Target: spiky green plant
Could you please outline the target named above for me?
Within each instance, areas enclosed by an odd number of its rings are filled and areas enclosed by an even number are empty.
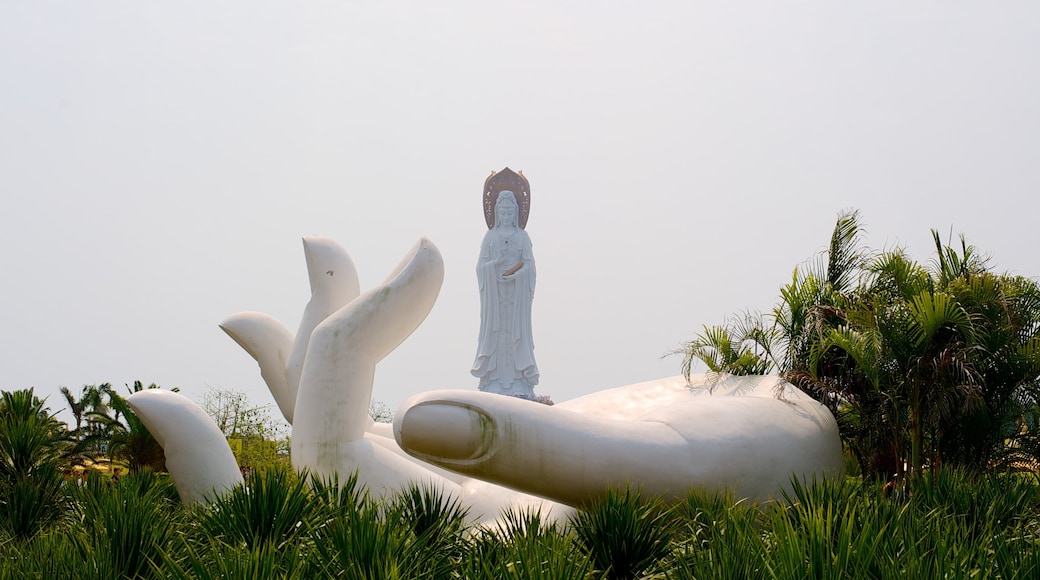
[[[93,572],[90,577],[131,578],[149,578],[156,577],[173,540],[180,529],[180,524],[184,513],[179,504],[171,499],[174,495],[172,482],[150,473],[141,473],[122,479],[120,484],[113,484],[97,477],[89,479],[86,485],[77,492],[77,512],[83,540],[79,545],[82,559]],[[134,478],[149,478],[155,480],[148,483],[136,482]],[[122,482],[127,482],[125,489]]]
[[[82,555],[83,536],[69,531],[51,529],[36,535],[29,541],[7,545],[0,538],[0,580],[46,579],[63,580],[75,580],[83,578],[113,577],[96,575],[97,568]]]
[[[829,480],[815,481],[808,485],[794,478],[791,492],[783,494],[787,505],[778,505],[767,515],[773,544],[764,559],[765,568],[773,578],[782,578],[803,575],[812,578],[869,578],[884,577],[891,523],[895,520],[892,509],[895,505],[874,503],[859,484],[849,480]]]
[[[635,578],[651,568],[671,553],[671,542],[673,531],[673,523],[670,512],[659,498],[643,498],[639,490],[626,489],[610,489],[601,500],[584,507],[577,512],[573,520],[576,542],[590,557],[595,567],[606,573],[608,578],[615,579]]]
[[[440,552],[457,552],[462,541],[468,510],[461,505],[459,498],[429,484],[412,483],[398,494],[391,509],[411,528],[416,537],[424,538],[430,549]]]
[[[926,475],[913,486],[912,506],[920,512],[937,512],[949,520],[956,520],[963,524],[972,538],[983,538],[993,531],[1000,533],[1016,525],[1037,505],[1037,491],[1035,486],[1027,480],[1004,474],[998,475],[981,475],[962,468],[947,468]]]
[[[491,580],[519,580],[524,579],[571,580],[603,578],[603,573],[595,573],[588,553],[573,549],[573,535],[565,530],[558,522],[545,520],[542,513],[536,510],[510,510],[501,513],[498,524],[477,530],[472,537],[470,548],[459,572],[463,578],[481,578]]]
[[[665,576],[669,578],[742,578],[751,579],[765,577],[762,554],[767,548],[761,529],[763,513],[757,506],[744,500],[736,500],[730,491],[702,491],[688,493],[685,502],[677,506],[678,525],[675,557],[670,562]]]
[[[324,570],[314,566],[306,551],[297,544],[288,544],[279,548],[268,542],[252,547],[232,547],[218,540],[211,540],[201,545],[184,544],[181,549],[183,560],[167,560],[166,577],[172,580],[262,580],[266,579],[293,580],[328,577]]]
[[[63,424],[58,422],[32,390],[11,391],[0,394],[0,526],[19,539],[28,539],[60,518],[65,511],[66,503],[63,488],[63,473],[59,465],[72,445]]]
[[[416,536],[412,528],[402,517],[397,503],[393,502],[383,504],[367,501],[354,510],[344,510],[315,530],[315,553],[318,565],[328,570],[329,576],[360,580],[450,578],[452,566],[443,556],[427,548],[433,539],[426,535]]]
[[[344,512],[355,511],[359,509],[369,501],[368,490],[359,483],[357,470],[341,483],[338,474],[334,474],[330,477],[324,478],[313,475],[303,475],[308,481],[311,493],[312,500],[317,504],[317,508],[320,513],[318,517],[319,521],[333,518]]]
[[[255,472],[245,485],[233,488],[208,506],[199,515],[199,525],[208,537],[217,538],[231,546],[244,546],[251,549],[270,543],[279,548],[286,544],[299,540],[314,523],[317,512],[318,504],[312,500],[306,486],[306,479],[281,466]]]

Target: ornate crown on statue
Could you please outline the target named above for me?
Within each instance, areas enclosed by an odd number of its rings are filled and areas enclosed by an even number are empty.
[[[518,225],[521,229],[525,229],[530,209],[530,186],[527,178],[523,176],[522,171],[516,173],[507,167],[499,172],[492,171],[490,176],[485,181],[483,194],[484,216],[489,229],[493,228],[495,223],[495,206],[499,193],[503,191],[513,191],[518,205]]]

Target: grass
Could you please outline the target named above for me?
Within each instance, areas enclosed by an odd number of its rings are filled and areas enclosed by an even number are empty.
[[[494,528],[469,529],[457,500],[433,488],[413,487],[379,502],[357,486],[356,479],[322,482],[286,471],[255,472],[247,487],[239,487],[209,507],[186,509],[178,503],[172,484],[165,476],[146,473],[123,477],[117,486],[95,476],[86,486],[64,485],[56,504],[57,514],[32,525],[32,535],[10,521],[0,526],[0,578],[290,578],[402,579],[799,578],[1040,578],[1040,502],[1033,479],[942,471],[914,483],[910,498],[887,499],[878,487],[856,481],[793,482],[787,501],[758,506],[721,492],[691,493],[684,502],[669,507],[634,490],[611,490],[601,501],[586,507],[567,525],[549,522],[532,512],[506,512]]]

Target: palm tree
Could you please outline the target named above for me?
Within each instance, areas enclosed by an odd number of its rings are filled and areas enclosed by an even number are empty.
[[[88,411],[88,422],[91,415],[108,415],[109,409],[108,400],[114,392],[111,383],[103,383],[99,385],[84,385],[81,397],[81,402]]]
[[[75,420],[75,427],[74,432],[78,433],[81,431],[84,414],[86,407],[83,402],[82,398],[77,399],[66,386],[62,386],[59,390],[66,400]]]
[[[968,312],[948,294],[923,292],[910,303],[910,324],[906,329],[915,352],[908,357],[907,375],[909,423],[912,451],[911,459],[914,473],[920,474],[923,466],[923,431],[926,427],[936,433],[941,422],[971,408],[978,403],[980,378],[974,367],[975,341],[974,330]],[[936,458],[933,452],[933,465]]]
[[[1016,439],[1022,434],[1016,423],[1034,402],[1040,369],[1040,288],[1035,280],[984,272],[951,281],[947,289],[971,314],[976,346],[974,366],[979,376],[979,404],[945,422],[938,434],[940,452],[944,458],[969,466],[1007,464],[1017,459],[1005,452],[1020,449],[1018,444],[1005,448],[1005,440]]]
[[[131,409],[125,398],[109,388],[106,409],[110,408],[114,412],[112,416],[96,412],[91,415],[96,422],[96,428],[90,437],[91,441],[97,444],[109,458],[126,461],[130,472],[136,472],[144,468],[148,468],[154,471],[165,471],[165,456],[161,446],[147,429],[144,424]],[[156,389],[161,387],[153,383],[145,387],[141,381],[135,381],[132,387],[127,384],[127,391],[131,394],[147,389]],[[172,388],[175,392],[180,389]]]
[[[775,371],[826,406],[837,418],[843,439],[868,476],[899,474],[907,461],[919,472],[926,462],[951,461],[959,465],[984,467],[1015,459],[1004,451],[1008,440],[1014,440],[1013,451],[1040,456],[1040,286],[1037,281],[989,272],[986,259],[961,236],[959,247],[944,243],[933,229],[936,255],[927,268],[911,259],[899,248],[876,254],[859,245],[861,229],[858,211],[839,214],[827,251],[794,272],[791,282],[781,288],[779,303],[765,316],[746,316],[721,326],[707,328],[683,348],[683,372],[688,375],[694,362],[701,361],[712,371],[745,374]],[[1036,413],[1037,422],[1020,419],[1025,412]]]
[[[827,251],[805,266],[795,269],[791,282],[781,288],[781,300],[767,317],[749,313],[722,326],[709,327],[675,353],[685,355],[682,364],[683,373],[688,377],[695,361],[701,361],[713,372],[727,372],[731,374],[762,374],[779,371],[788,380],[810,391],[826,390],[826,385],[816,383],[807,371],[811,361],[818,353],[820,342],[830,328],[836,327],[843,321],[841,307],[854,290],[868,253],[858,244],[862,231],[859,211],[847,211],[839,214]]]
[[[910,463],[919,473],[927,453],[934,466],[942,456],[964,465],[985,466],[1001,446],[1016,390],[1037,377],[1040,364],[1037,325],[1040,316],[1040,292],[1035,283],[989,273],[977,252],[962,239],[960,252],[943,245],[933,230],[937,257],[930,270],[918,265],[898,250],[882,254],[867,267],[872,274],[863,299],[849,309],[848,326],[832,334],[831,343],[856,361],[856,372],[889,398],[889,415],[896,435],[904,430],[910,444]]]
[[[778,367],[794,383],[806,382],[811,391],[826,385],[812,385],[811,377],[805,374],[814,358],[819,355],[820,342],[828,332],[844,323],[844,307],[857,293],[870,253],[859,244],[863,231],[858,210],[839,213],[827,250],[806,266],[795,271],[791,283],[781,289],[781,300],[772,313],[774,328],[773,334],[778,340],[782,356]]]
[[[763,346],[765,342],[760,336],[762,325],[754,318],[749,316],[742,322],[736,322],[730,325],[707,327],[677,353],[684,354],[682,372],[688,381],[691,375],[693,362],[699,361],[705,364],[710,373],[740,375],[760,375],[768,373],[773,367],[773,363],[768,357],[768,353]]]

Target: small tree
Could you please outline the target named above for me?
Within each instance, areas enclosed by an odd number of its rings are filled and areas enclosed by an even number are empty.
[[[239,465],[260,468],[274,464],[278,460],[279,450],[279,441],[287,427],[285,423],[274,418],[271,412],[271,405],[257,405],[249,399],[246,393],[238,390],[210,388],[204,395],[202,406],[226,437]]]
[[[371,401],[369,407],[369,414],[373,420],[378,423],[392,423],[394,418],[394,414],[390,407],[385,403],[381,401]]]

